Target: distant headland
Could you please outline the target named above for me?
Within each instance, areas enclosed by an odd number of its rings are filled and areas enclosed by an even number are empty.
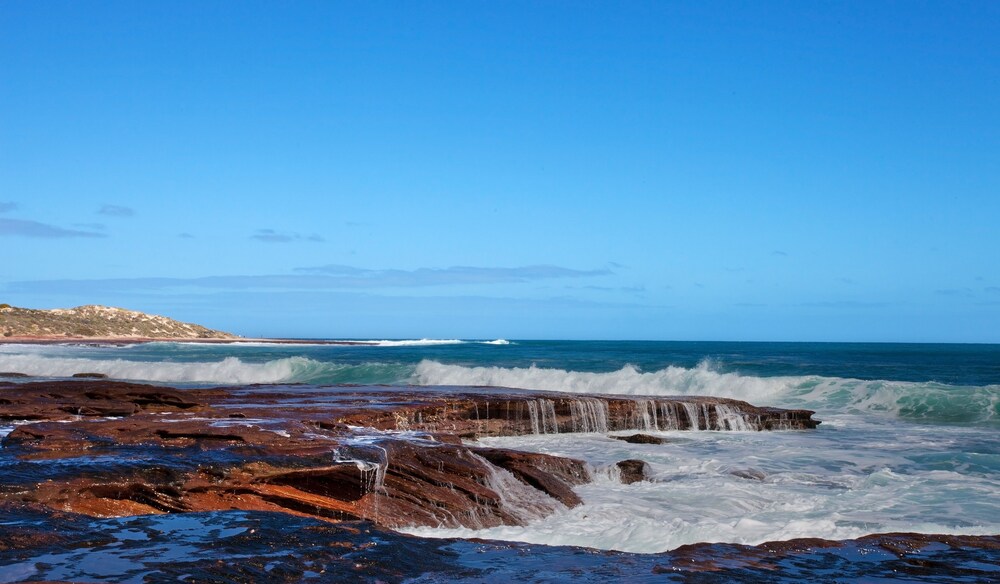
[[[236,335],[195,324],[182,322],[166,317],[120,308],[95,305],[87,305],[64,309],[34,309],[14,307],[8,304],[0,304],[0,340],[11,342],[47,342],[77,339],[96,340],[123,340],[136,342],[165,339],[175,340],[232,341],[242,339]]]

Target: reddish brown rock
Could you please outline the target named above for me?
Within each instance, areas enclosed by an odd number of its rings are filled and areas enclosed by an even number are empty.
[[[3,441],[2,455],[26,462],[6,465],[0,501],[101,516],[114,516],[232,509],[281,512],[333,520],[367,519],[391,528],[411,525],[484,527],[525,522],[581,502],[572,487],[590,480],[584,463],[573,459],[462,444],[461,436],[628,429],[725,428],[736,415],[742,423],[762,430],[771,427],[814,428],[811,412],[757,408],[743,402],[711,398],[632,399],[615,396],[578,397],[495,389],[258,386],[187,390],[99,380],[80,380],[63,382],[0,383],[0,419],[20,423]],[[645,474],[642,461],[624,461],[623,481],[642,480]]]
[[[140,411],[165,412],[196,408],[199,404],[180,390],[139,384],[91,380],[69,382],[0,383],[0,420],[61,420],[72,419],[76,416],[128,416]]]
[[[648,444],[657,445],[667,443],[666,439],[661,437],[644,434],[631,434],[633,435],[621,436],[611,436],[615,439],[634,444]]]
[[[634,484],[632,483],[648,480],[649,468],[647,463],[641,460],[631,459],[615,463],[620,472],[620,481],[624,484]]]

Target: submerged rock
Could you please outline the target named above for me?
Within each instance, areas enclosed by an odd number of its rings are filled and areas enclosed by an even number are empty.
[[[737,477],[749,480],[763,481],[766,477],[766,474],[762,471],[752,468],[747,468],[745,469],[737,469],[730,471],[730,474]]]
[[[615,463],[620,472],[620,481],[624,484],[634,484],[632,483],[648,480],[649,470],[649,466],[645,461],[634,459],[630,459]]]
[[[633,435],[619,436],[611,436],[612,438],[634,444],[650,444],[657,445],[666,443],[669,441],[665,438],[644,434],[631,434]]]

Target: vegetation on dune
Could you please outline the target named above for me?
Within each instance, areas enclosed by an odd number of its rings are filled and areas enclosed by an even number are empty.
[[[0,333],[5,337],[26,337],[31,336],[81,338],[100,337],[131,338],[161,338],[178,339],[201,338],[237,338],[236,335],[174,320],[166,317],[119,308],[89,305],[68,309],[41,310],[15,307],[5,303],[0,305]]]

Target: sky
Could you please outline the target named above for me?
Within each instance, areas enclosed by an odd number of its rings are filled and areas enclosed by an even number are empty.
[[[250,336],[350,338],[441,338],[1000,342],[1000,4],[993,2],[115,2],[5,1],[0,12],[0,301],[35,309],[100,304],[143,310]]]

